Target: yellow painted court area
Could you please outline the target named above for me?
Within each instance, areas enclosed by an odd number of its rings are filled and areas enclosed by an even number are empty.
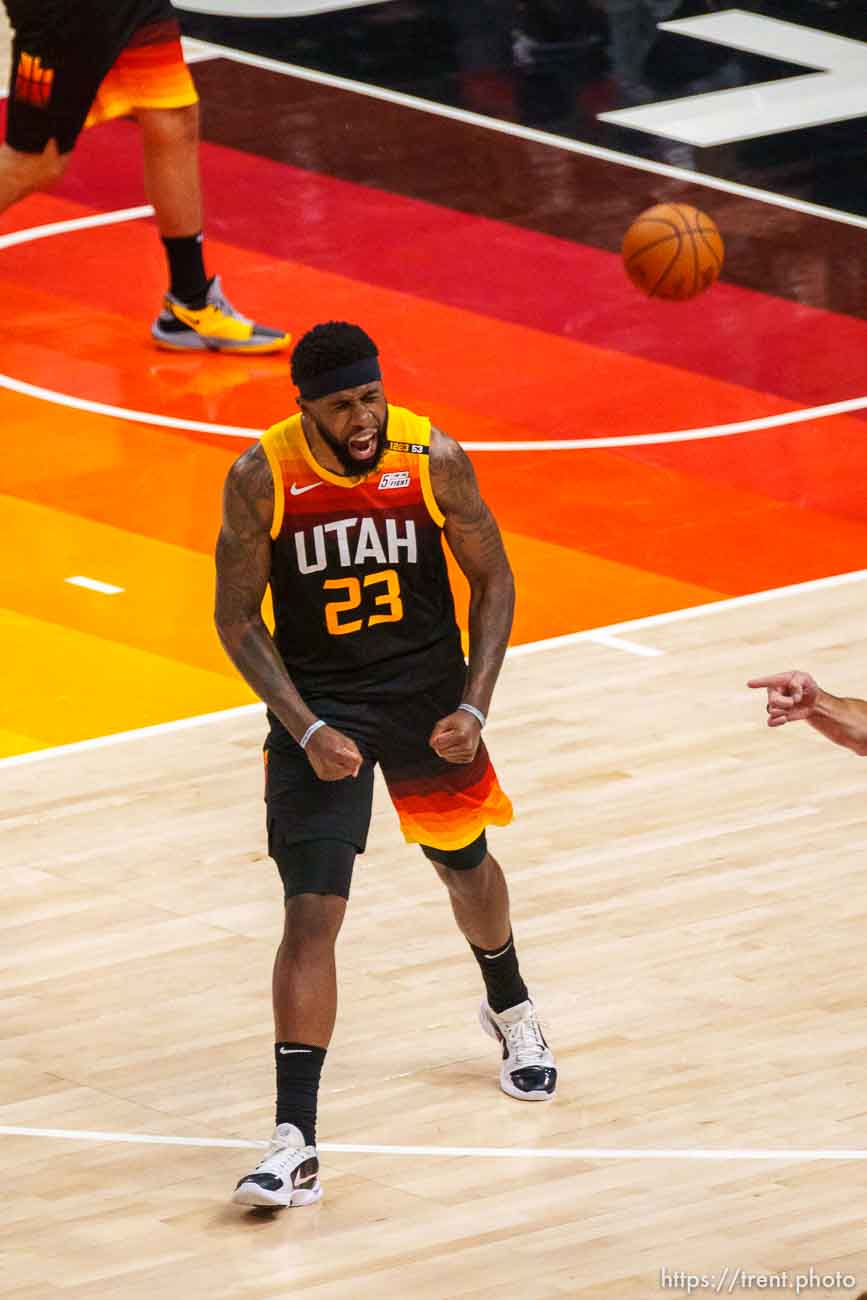
[[[0,631],[11,676],[20,688],[4,700],[0,717],[0,733],[14,742],[8,753],[66,743],[248,703],[254,698],[242,681],[227,674],[196,668],[159,654],[5,610],[0,610]],[[24,737],[28,743],[14,745],[15,737]]]
[[[5,755],[68,742],[247,703],[254,698],[226,659],[211,625],[212,563],[210,557],[183,548],[7,496],[0,498],[0,526],[9,554],[20,556],[19,564],[6,566],[0,588],[0,625],[9,681],[16,683],[0,705],[0,744]],[[124,588],[120,594],[108,595],[69,584],[65,579],[81,575]]]
[[[225,656],[212,626],[213,559],[207,554],[14,497],[1,496],[0,525],[9,554],[21,557],[21,563],[6,566],[0,585],[0,607],[5,655],[15,687],[0,707],[0,746],[5,755],[241,705],[254,699]],[[592,610],[594,624],[617,620],[629,606],[669,608],[706,603],[721,593],[511,532],[504,538],[517,575],[520,596],[514,640],[520,642],[573,631],[576,601]],[[83,576],[124,589],[116,595],[70,585],[68,577]],[[454,574],[462,625],[466,625],[465,582]]]
[[[28,557],[27,564],[5,573],[0,581],[0,600],[4,607],[171,659],[188,666],[233,677],[235,673],[225,656],[213,630],[213,558],[176,545],[21,500],[4,497],[0,499],[0,525],[12,551]],[[110,596],[71,585],[64,580],[78,574],[123,588],[120,594]]]

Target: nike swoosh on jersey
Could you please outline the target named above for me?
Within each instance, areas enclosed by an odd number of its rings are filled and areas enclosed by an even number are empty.
[[[313,489],[323,485],[321,480],[314,483],[299,487],[293,482],[290,489],[291,495],[295,496],[300,495]]]

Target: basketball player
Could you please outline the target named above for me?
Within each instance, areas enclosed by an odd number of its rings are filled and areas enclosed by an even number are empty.
[[[286,922],[273,973],[277,1085],[276,1129],[267,1157],[237,1185],[233,1199],[241,1205],[274,1206],[310,1204],[321,1196],[315,1141],[318,1084],[336,1013],[335,941],[343,921],[355,856],[366,848],[375,764],[380,764],[406,840],[418,844],[446,886],[455,918],[481,969],[486,991],[480,1014],[482,1028],[502,1045],[500,1085],[510,1096],[529,1101],[549,1100],[556,1087],[556,1069],[519,970],[503,873],[487,848],[485,827],[509,823],[513,811],[497,780],[481,736],[508,640],[514,604],[513,580],[496,523],[480,495],[472,465],[460,446],[421,417],[386,401],[375,343],[356,325],[331,321],[305,333],[291,356],[300,413],[272,427],[229,470],[217,556],[216,622],[223,644],[241,673],[269,707],[270,732],[266,744],[268,849],[283,879]],[[464,661],[441,542],[443,532],[471,587],[469,666]],[[262,620],[260,606],[269,582],[276,616],[273,639]]]
[[[265,354],[287,347],[291,338],[282,331],[258,325],[239,314],[223,295],[219,278],[206,276],[202,245],[202,202],[198,160],[198,98],[181,50],[180,31],[169,0],[4,0],[14,31],[6,142],[0,148],[0,212],[34,190],[46,188],[62,176],[82,127],[125,115],[135,115],[141,129],[146,189],[166,252],[170,286],[151,332],[158,345],[173,349]]]
[[[867,701],[835,697],[823,691],[809,674],[801,671],[788,671],[750,680],[747,685],[752,689],[767,689],[768,726],[775,727],[799,720],[807,721],[811,726],[836,744],[850,749],[861,756],[867,756]]]

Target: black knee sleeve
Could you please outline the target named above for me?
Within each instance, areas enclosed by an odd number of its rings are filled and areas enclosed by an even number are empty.
[[[446,850],[424,845],[420,845],[422,851],[428,859],[438,864],[454,870],[468,870],[476,868],[480,865],[488,851],[487,846],[486,835],[483,830],[478,838],[459,850]]]

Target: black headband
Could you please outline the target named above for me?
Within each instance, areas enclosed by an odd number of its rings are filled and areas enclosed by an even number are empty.
[[[306,400],[315,400],[336,392],[370,383],[382,379],[378,356],[374,354],[343,366],[332,369],[302,380],[299,384],[300,396]]]

